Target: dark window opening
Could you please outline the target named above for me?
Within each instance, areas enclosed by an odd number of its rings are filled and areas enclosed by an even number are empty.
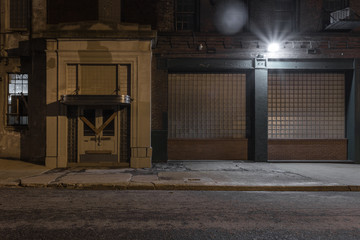
[[[197,11],[198,5],[197,1],[193,0],[178,0],[176,1],[175,12],[175,25],[176,31],[197,31]]]
[[[142,24],[143,25],[151,25],[152,29],[156,29],[157,23],[157,8],[156,4],[153,3],[153,1],[145,0],[122,0],[121,3],[121,20],[122,22]]]
[[[48,24],[55,24],[71,22],[88,21],[94,21],[99,19],[98,0],[47,0],[47,20]]]
[[[105,128],[103,130],[103,136],[115,136],[115,123],[114,119],[112,120],[111,120],[109,124],[107,124]],[[103,124],[105,124],[108,119],[114,114],[114,110],[103,110]]]
[[[29,4],[29,0],[11,0],[10,3],[10,28],[15,29],[24,29],[28,28]]]
[[[297,0],[263,0],[263,1],[256,3],[250,5],[251,28],[262,31],[266,33],[271,32],[291,32],[296,30],[297,24]]]
[[[96,121],[95,114],[95,109],[85,109],[83,113],[83,115],[94,127],[96,126],[95,119]],[[84,123],[84,136],[94,136],[95,134],[95,133],[88,125]]]

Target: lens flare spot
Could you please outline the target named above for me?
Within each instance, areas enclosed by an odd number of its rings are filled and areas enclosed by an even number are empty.
[[[217,4],[215,13],[214,24],[217,30],[221,33],[227,35],[232,35],[237,33],[243,28],[247,21],[248,16],[246,7],[241,1],[234,0],[227,1],[221,2]]]

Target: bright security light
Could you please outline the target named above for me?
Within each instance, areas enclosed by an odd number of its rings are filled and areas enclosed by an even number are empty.
[[[270,52],[276,52],[280,50],[280,45],[277,43],[274,42],[269,44],[267,49],[269,53]]]

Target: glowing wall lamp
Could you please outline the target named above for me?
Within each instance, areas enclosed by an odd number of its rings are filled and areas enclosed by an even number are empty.
[[[269,44],[267,50],[269,52],[276,52],[280,50],[280,46],[279,43],[273,42]]]

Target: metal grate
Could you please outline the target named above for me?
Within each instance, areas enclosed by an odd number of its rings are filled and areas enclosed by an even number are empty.
[[[271,139],[340,139],[345,137],[345,75],[341,73],[276,73],[269,74],[268,87],[268,137]]]
[[[67,111],[68,121],[68,162],[77,162],[77,151],[78,139],[77,141],[78,135],[78,108],[76,107],[68,107],[68,113]]]
[[[120,162],[129,162],[130,160],[130,108],[128,107],[122,107],[120,110]]]
[[[169,139],[209,139],[232,138],[245,138],[246,134],[246,74],[195,74],[169,74],[169,134]]]
[[[131,70],[130,72],[131,65],[127,64],[120,64],[122,65],[118,65],[118,80],[119,78],[118,88],[120,92],[121,95],[131,95],[130,87],[130,83],[131,79],[130,80],[131,74],[130,76]]]

